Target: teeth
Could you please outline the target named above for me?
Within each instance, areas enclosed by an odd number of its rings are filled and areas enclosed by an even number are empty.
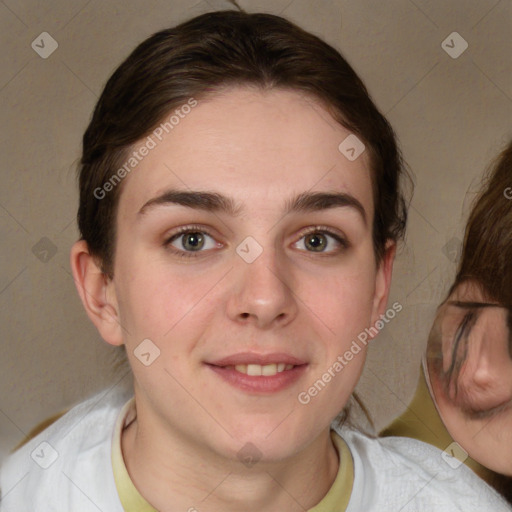
[[[276,375],[277,373],[277,365],[275,364],[269,364],[271,365],[266,365],[262,367],[261,368],[261,375],[265,376],[269,376]]]
[[[261,376],[263,372],[263,368],[270,370],[272,369],[268,367],[274,366],[274,372],[275,370],[275,365],[268,365],[264,367],[254,364],[251,364],[247,365],[247,375],[252,376]]]
[[[250,376],[272,376],[284,371],[292,369],[294,365],[282,363],[274,363],[272,364],[264,365],[264,366],[256,364],[241,365],[237,365],[233,368],[238,372],[246,374]]]

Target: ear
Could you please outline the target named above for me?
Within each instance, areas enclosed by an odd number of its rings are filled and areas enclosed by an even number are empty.
[[[380,316],[385,312],[388,300],[391,283],[393,265],[396,252],[396,242],[389,240],[386,244],[384,253],[382,257],[377,270],[373,303],[371,325],[374,325],[377,320],[380,320]]]
[[[119,317],[118,305],[113,281],[105,274],[101,270],[96,261],[89,251],[87,244],[84,240],[79,240],[72,246],[70,260],[73,276],[77,290],[87,314],[92,322],[96,327],[104,340],[111,345],[123,345],[122,330]]]

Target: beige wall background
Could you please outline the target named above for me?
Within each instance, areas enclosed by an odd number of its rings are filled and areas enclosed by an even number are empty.
[[[1,343],[0,368],[0,458],[38,422],[99,390],[130,383],[126,369],[115,370],[116,352],[103,342],[82,310],[69,267],[69,249],[78,236],[76,226],[77,192],[75,173],[82,135],[105,80],[134,46],[152,33],[200,13],[230,7],[224,1],[146,0],[56,0],[49,2],[34,0],[1,0],[0,5],[0,31],[3,50],[0,54],[0,108],[3,126],[0,141],[0,233],[2,241],[2,262],[0,272]],[[399,301],[404,308],[371,346],[367,367],[357,388],[380,428],[405,409],[415,389],[420,360],[435,308],[449,286],[468,208],[488,163],[512,135],[512,2],[508,0],[240,0],[240,5],[250,12],[261,11],[281,14],[327,40],[343,53],[366,83],[376,103],[396,128],[406,160],[415,176],[416,186],[407,238],[397,259],[391,302]],[[44,59],[30,46],[44,31],[58,43],[58,49]],[[442,46],[444,39],[450,47],[451,57]],[[463,40],[469,45],[459,57],[453,58],[464,47]]]

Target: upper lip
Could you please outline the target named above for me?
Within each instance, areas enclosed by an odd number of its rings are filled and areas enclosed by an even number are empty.
[[[250,353],[242,353],[234,354],[212,362],[208,363],[217,366],[233,366],[245,364],[257,364],[262,366],[274,363],[282,363],[294,365],[302,365],[306,363],[305,361],[296,357],[283,353],[270,353],[266,354]]]

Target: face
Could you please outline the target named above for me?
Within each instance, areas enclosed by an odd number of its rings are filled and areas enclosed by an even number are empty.
[[[486,467],[502,474],[512,475],[512,437],[511,433],[512,419],[512,359],[510,351],[510,310],[496,303],[489,303],[476,283],[468,281],[459,285],[439,309],[429,340],[428,351],[429,374],[435,399],[441,416],[452,437],[468,452],[471,457]]]
[[[377,266],[372,243],[373,202],[367,153],[350,162],[337,148],[350,133],[334,121],[313,99],[288,91],[259,92],[241,87],[200,102],[148,153],[125,180],[118,210],[114,277],[107,292],[121,326],[117,334],[104,336],[110,343],[124,343],[133,370],[140,425],[185,438],[202,448],[233,458],[245,443],[252,442],[267,460],[281,459],[299,452],[324,431],[346,403],[360,375],[365,357],[364,347],[338,371],[333,368],[361,332],[376,321],[386,306],[392,256],[389,250],[382,265]],[[143,351],[146,364],[135,355]],[[316,392],[307,392],[317,382]]]

